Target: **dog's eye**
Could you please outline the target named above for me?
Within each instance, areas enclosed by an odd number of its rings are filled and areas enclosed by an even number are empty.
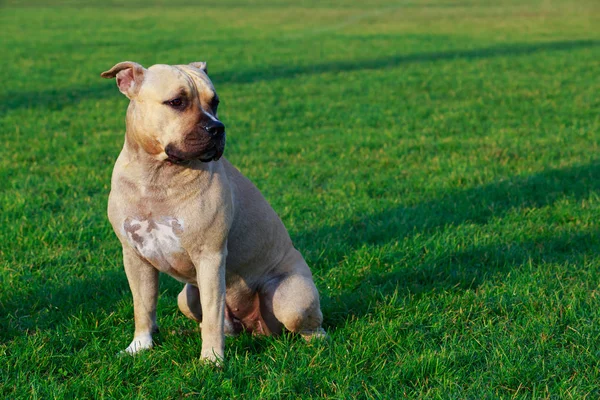
[[[211,101],[211,106],[213,110],[215,110],[217,109],[220,102],[220,100],[216,97],[214,97]]]
[[[182,98],[175,98],[175,99],[165,102],[170,106],[174,108],[180,108],[183,106],[183,102]]]

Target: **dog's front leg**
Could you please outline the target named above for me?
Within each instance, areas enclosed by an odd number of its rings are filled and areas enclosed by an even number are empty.
[[[129,346],[125,349],[125,353],[134,354],[142,350],[151,348],[153,346],[152,335],[157,329],[156,320],[156,309],[158,294],[158,271],[152,265],[141,259],[129,246],[123,246],[123,253],[124,267],[132,294],[134,305],[134,312],[135,332],[133,340]]]
[[[227,250],[226,243],[221,251],[211,251],[203,250],[199,255],[195,263],[197,270],[197,280],[200,293],[200,299],[202,311],[202,343],[201,358],[214,362],[218,364],[224,359],[224,343],[225,339],[224,332],[225,298],[225,262]]]

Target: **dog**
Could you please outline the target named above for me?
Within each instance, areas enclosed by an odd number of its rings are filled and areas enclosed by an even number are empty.
[[[127,111],[125,141],[114,167],[108,204],[108,217],[122,246],[124,267],[133,298],[135,330],[133,341],[123,352],[133,354],[153,346],[152,334],[157,331],[156,314],[159,272],[163,272],[186,284],[178,297],[178,308],[188,317],[201,323],[202,359],[219,364],[224,360],[225,335],[235,335],[243,331],[267,335],[282,333],[283,328],[301,335],[307,340],[326,337],[318,292],[307,263],[295,248],[283,223],[256,187],[223,157],[226,136],[224,124],[217,117],[219,98],[208,75],[205,62],[194,62],[187,65],[155,65],[146,69],[138,63],[125,61],[102,73],[102,78],[115,78],[119,90],[130,100]]]

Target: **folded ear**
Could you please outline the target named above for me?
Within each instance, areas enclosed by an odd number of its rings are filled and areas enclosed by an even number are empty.
[[[205,62],[193,62],[189,64],[190,66],[201,69],[202,70],[207,74],[207,63]]]
[[[106,78],[116,78],[117,85],[120,91],[130,99],[136,95],[144,79],[146,71],[140,64],[134,62],[127,61],[121,62],[115,65],[109,70],[101,73],[101,77]]]

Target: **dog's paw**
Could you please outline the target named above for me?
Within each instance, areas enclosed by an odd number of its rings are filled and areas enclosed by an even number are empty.
[[[118,354],[124,355],[128,354],[129,355],[134,355],[141,351],[149,349],[153,347],[153,343],[151,334],[136,336],[127,348]]]
[[[328,340],[329,336],[326,332],[322,327],[312,330],[306,330],[299,332],[300,334],[307,342],[318,341]]]
[[[201,352],[201,360],[207,363],[209,363],[219,368],[223,368],[224,359],[223,354],[220,354],[216,353],[214,348],[209,348],[211,349],[203,349]]]

